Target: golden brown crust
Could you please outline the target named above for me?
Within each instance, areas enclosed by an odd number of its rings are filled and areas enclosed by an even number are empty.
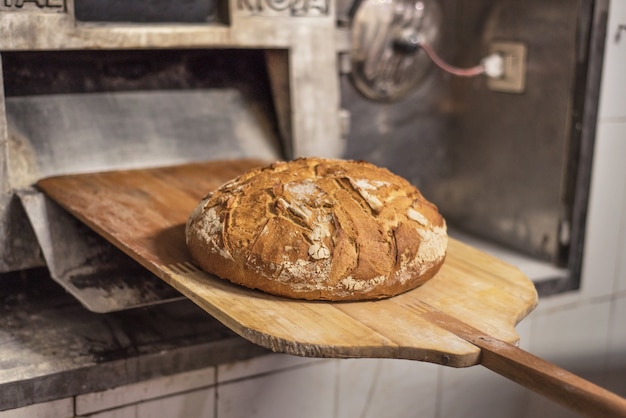
[[[186,231],[187,243],[194,261],[204,270],[243,286],[290,298],[339,301],[375,299],[393,296],[417,287],[435,275],[444,261],[447,244],[446,224],[436,207],[425,199],[417,189],[404,179],[367,162],[313,158],[304,158],[289,162],[281,162],[250,171],[224,185],[203,199],[188,220]]]

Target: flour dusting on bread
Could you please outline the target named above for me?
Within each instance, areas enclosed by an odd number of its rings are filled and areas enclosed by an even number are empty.
[[[426,200],[416,188],[403,178],[367,162],[316,158],[302,158],[289,162],[280,162],[250,171],[230,181],[206,197],[190,215],[186,230],[187,244],[195,262],[206,271],[238,284],[281,296],[304,299],[341,301],[375,299],[393,296],[417,287],[434,276],[444,262],[448,240],[445,221],[433,204]]]

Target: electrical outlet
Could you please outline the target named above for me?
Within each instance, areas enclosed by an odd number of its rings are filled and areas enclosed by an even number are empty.
[[[487,87],[492,90],[496,91],[512,93],[524,93],[526,85],[526,67],[527,47],[523,43],[517,42],[493,42],[490,46],[490,54],[500,54],[503,58],[503,73],[501,77],[487,79]]]

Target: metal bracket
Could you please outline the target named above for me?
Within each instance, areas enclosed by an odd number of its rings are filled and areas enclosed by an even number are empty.
[[[37,237],[52,278],[81,302],[84,307],[93,312],[105,313],[182,299],[182,295],[95,233],[41,193],[33,189],[20,190],[18,194]]]

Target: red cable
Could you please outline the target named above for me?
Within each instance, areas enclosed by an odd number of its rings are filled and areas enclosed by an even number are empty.
[[[462,77],[472,77],[477,76],[484,73],[485,69],[483,64],[478,65],[474,67],[466,68],[461,68],[452,66],[443,61],[433,49],[429,45],[424,43],[420,43],[419,45],[426,53],[433,62],[436,65],[442,70],[454,75]]]

